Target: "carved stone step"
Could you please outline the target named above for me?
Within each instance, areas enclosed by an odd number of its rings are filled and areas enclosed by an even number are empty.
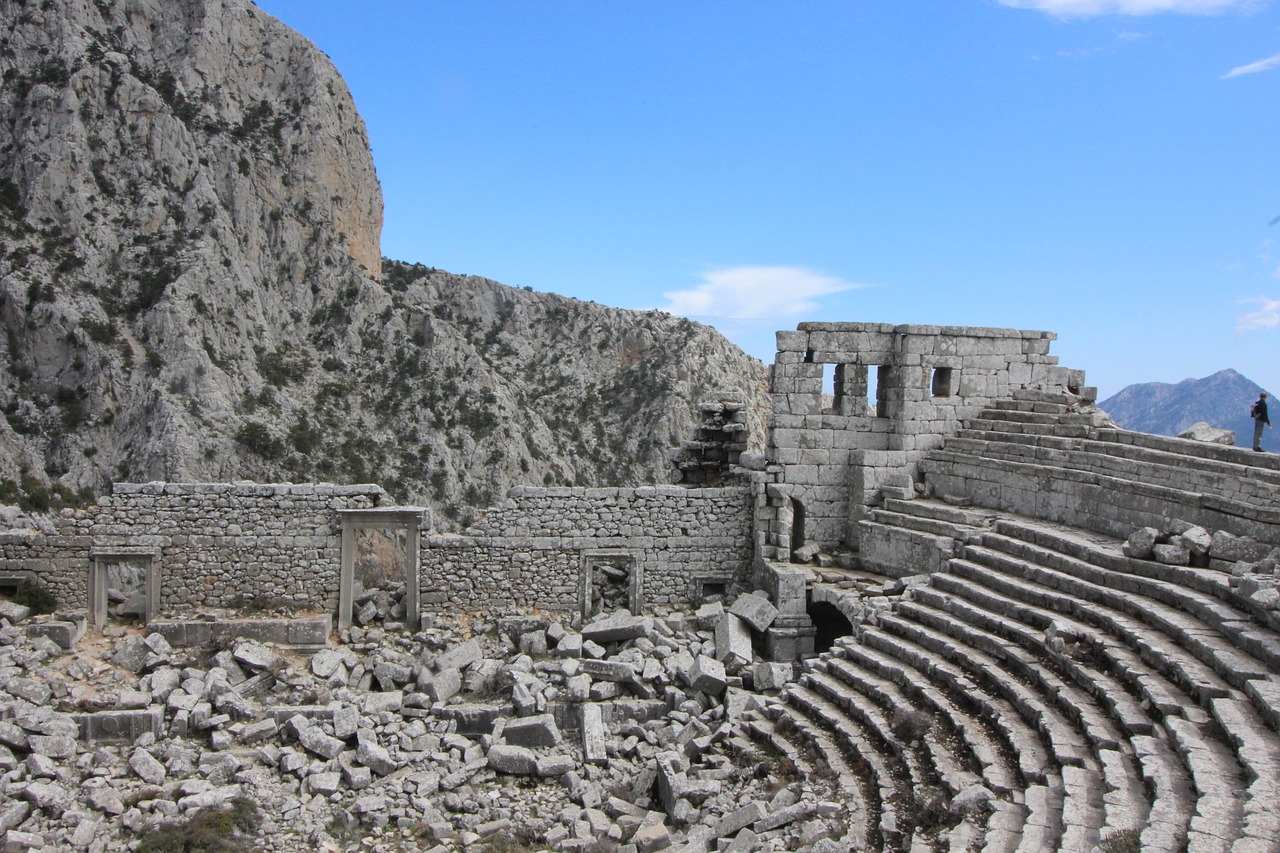
[[[951,697],[943,685],[936,685],[927,674],[868,645],[846,638],[839,643],[836,650],[839,655],[894,683],[918,705],[933,712],[966,748],[973,764],[979,768],[983,783],[995,793],[1002,794],[1021,786],[1016,769],[1005,756],[1009,749],[1008,742],[999,741],[988,732],[988,727],[975,715],[965,712]]]
[[[1166,580],[1138,576],[1099,565],[1036,543],[1026,541],[1025,535],[1030,533],[1025,525],[1000,522],[996,533],[983,537],[983,546],[1011,554],[1123,596],[1141,595],[1163,605],[1154,616],[1194,629],[1200,627],[1193,619],[1218,631],[1235,646],[1250,645],[1255,651],[1247,655],[1262,657],[1262,662],[1251,662],[1247,659],[1223,661],[1234,672],[1260,674],[1255,671],[1261,665],[1267,673],[1280,668],[1280,638],[1271,632],[1260,632],[1254,613],[1236,605],[1242,600],[1233,595],[1229,597],[1187,588],[1184,571],[1182,577]],[[1126,566],[1145,563],[1124,558]]]
[[[982,583],[1000,586],[1000,591],[1019,599],[1068,613],[1123,640],[1141,653],[1146,660],[1193,695],[1203,704],[1209,698],[1225,695],[1229,687],[1218,670],[1226,667],[1225,661],[1238,661],[1242,656],[1225,639],[1206,628],[1199,630],[1193,621],[1149,600],[1123,595],[1032,563],[1020,557],[978,546],[965,548],[965,558],[985,570]],[[1191,651],[1199,651],[1218,665],[1214,666],[1192,655]],[[1247,671],[1268,671],[1259,662],[1254,661]],[[978,579],[978,572],[967,567],[956,567],[969,573],[971,579]],[[1235,676],[1243,687],[1246,678]],[[1161,630],[1172,633],[1172,638],[1162,635]],[[1179,646],[1184,642],[1190,647],[1189,651]],[[997,578],[992,572],[1004,575],[1004,579]]]
[[[1059,612],[1035,607],[1005,596],[959,575],[938,573],[930,581],[935,588],[961,597],[991,614],[987,621],[997,626],[999,633],[1025,650],[1051,661],[1057,669],[1070,675],[1076,686],[1093,696],[1122,730],[1130,734],[1150,734],[1156,722],[1127,690],[1138,692],[1136,685],[1127,686],[1102,667],[1103,660],[1084,665],[1076,656],[1098,648],[1099,642],[1089,626]],[[1084,638],[1088,644],[1070,654],[1064,645],[1074,637]],[[1045,637],[1048,630],[1063,640],[1063,649],[1050,648]],[[954,561],[950,566],[958,572],[967,566],[963,561]],[[1184,698],[1182,704],[1190,703]]]
[[[945,684],[953,697],[968,704],[984,719],[1000,731],[1002,739],[1009,744],[1018,765],[1018,771],[1028,783],[1045,783],[1048,773],[1056,771],[1057,767],[1038,731],[1004,698],[990,692],[986,684],[980,687],[968,668],[948,659],[948,650],[954,650],[954,640],[940,632],[896,616],[882,615],[880,619],[881,630],[869,629],[863,633],[864,642],[886,653],[901,658],[927,674],[937,683]]]
[[[1045,738],[1056,762],[1061,765],[1081,765],[1090,759],[1091,750],[1085,738],[1067,718],[1035,689],[1019,680],[1016,673],[1004,664],[1004,660],[1013,658],[1012,645],[991,635],[981,635],[945,612],[914,602],[902,602],[897,614],[946,635],[951,641],[946,653],[994,692],[1011,702],[1027,723],[1037,726]]]
[[[848,756],[853,766],[862,768],[863,774],[868,777],[871,796],[867,798],[869,822],[875,820],[875,829],[881,843],[888,849],[897,849],[909,830],[900,824],[896,803],[910,798],[909,778],[903,773],[895,773],[883,754],[876,750],[859,731],[859,727],[830,700],[799,684],[791,684],[784,693],[788,706],[806,716],[829,735]]]

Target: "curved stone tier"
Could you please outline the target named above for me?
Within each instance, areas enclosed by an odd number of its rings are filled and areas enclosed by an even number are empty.
[[[1280,779],[1280,617],[1233,586],[1230,561],[1214,557],[1197,568],[1129,558],[1121,539],[1139,526],[1196,523],[1270,546],[1280,543],[1280,460],[1245,451],[1112,429],[1100,414],[1053,395],[1029,395],[989,407],[919,465],[929,488],[949,501],[887,499],[859,522],[863,567],[915,578],[891,608],[874,613],[828,653],[807,663],[801,680],[771,713],[821,732],[866,768],[881,798],[865,803],[898,831],[880,836],[887,850],[1090,851],[1127,836],[1143,851],[1280,851],[1280,816],[1274,810]],[[944,806],[990,798],[989,808],[969,812]]]

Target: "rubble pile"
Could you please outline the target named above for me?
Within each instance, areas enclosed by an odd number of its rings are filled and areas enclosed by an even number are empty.
[[[430,621],[416,633],[357,627],[310,658],[243,638],[222,648],[173,649],[160,634],[119,627],[84,637],[72,651],[33,630],[26,609],[0,600],[0,836],[5,850],[145,850],[145,838],[214,807],[257,806],[261,820],[252,843],[262,850],[423,850],[690,851],[843,850],[850,809],[833,778],[800,778],[746,737],[738,725],[759,713],[791,676],[791,666],[754,661],[751,633],[772,607],[762,596],[741,596],[729,610],[718,602],[689,613],[639,617],[616,611],[580,626],[541,615]]]

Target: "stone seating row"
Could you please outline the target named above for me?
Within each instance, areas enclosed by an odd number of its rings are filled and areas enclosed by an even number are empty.
[[[932,534],[956,536],[962,553],[907,599],[810,667],[799,690],[826,701],[810,724],[856,731],[859,748],[879,751],[883,772],[898,773],[901,785],[932,779],[954,797],[972,780],[981,780],[998,798],[979,830],[982,850],[1084,850],[1124,830],[1139,832],[1142,850],[1276,849],[1280,842],[1271,807],[1280,777],[1280,745],[1273,719],[1278,687],[1276,635],[1215,571],[1131,561],[1102,536],[928,501],[887,501],[877,523],[898,523],[907,516]],[[928,735],[908,745],[893,732],[891,709],[910,705],[933,719]],[[820,707],[806,695],[807,703],[788,697],[784,714]],[[974,843],[956,827],[948,838]]]

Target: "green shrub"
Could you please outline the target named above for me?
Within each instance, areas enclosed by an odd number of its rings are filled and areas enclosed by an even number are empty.
[[[53,613],[57,606],[56,596],[36,580],[25,579],[20,582],[13,600],[17,603],[29,607],[35,614],[46,614]]]
[[[1136,829],[1128,829],[1109,833],[1103,840],[1100,846],[1101,853],[1140,853],[1141,849],[1140,840],[1140,831]]]
[[[266,426],[260,422],[252,421],[246,421],[242,427],[236,432],[235,440],[253,452],[267,459],[276,459],[282,454],[283,450],[282,442],[271,435]]]
[[[147,834],[136,849],[138,853],[218,853],[222,851],[240,851],[257,850],[256,846],[246,843],[261,823],[261,816],[256,804],[248,798],[238,797],[226,807],[211,806],[201,809],[185,821],[165,824]]]

